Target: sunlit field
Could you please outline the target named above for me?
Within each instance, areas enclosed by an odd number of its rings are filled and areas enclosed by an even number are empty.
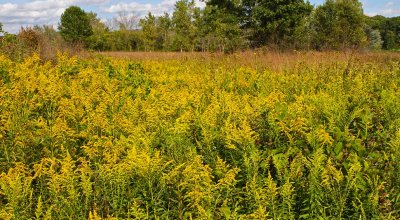
[[[385,52],[264,52],[260,51],[229,54],[211,53],[89,53],[76,57],[59,54],[55,60],[46,62],[34,55],[20,62],[15,62],[0,55],[0,219],[262,219],[400,219],[400,54]]]

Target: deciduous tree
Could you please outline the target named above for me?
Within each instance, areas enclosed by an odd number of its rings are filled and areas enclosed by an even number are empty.
[[[304,24],[304,20],[309,16],[312,11],[313,7],[308,1],[300,0],[245,0],[243,11],[247,26],[252,29],[253,33],[251,38],[257,45],[270,44],[274,44],[282,46],[292,41],[296,31]]]
[[[86,14],[89,18],[90,24],[94,34],[87,38],[87,46],[89,49],[101,51],[108,50],[110,49],[109,45],[107,42],[107,34],[109,31],[108,27],[98,18],[96,13],[90,12]]]
[[[164,50],[169,50],[171,46],[171,35],[172,21],[169,14],[168,13],[164,13],[164,15],[157,18],[157,31],[159,34],[158,42],[157,43],[159,48],[163,49]]]
[[[201,27],[202,43],[202,50],[212,51],[214,50],[218,50],[222,52],[227,52],[236,50],[244,44],[244,39],[240,24],[240,19],[232,13],[231,13],[224,8],[209,4],[206,6],[200,27]]]
[[[143,41],[145,49],[145,51],[150,51],[154,50],[156,46],[157,36],[157,32],[156,17],[149,12],[147,16],[145,18],[141,19],[139,23],[142,29],[141,29],[143,37]]]
[[[174,45],[176,49],[181,51],[188,50],[194,50],[195,45],[194,47],[195,27],[193,21],[194,20],[195,4],[194,0],[178,0],[175,5],[175,9],[173,13],[172,21],[174,28],[175,33],[174,38]]]
[[[334,49],[357,48],[363,46],[366,42],[366,38],[364,30],[364,18],[362,4],[357,0],[327,0],[322,6],[318,6],[313,16],[313,25],[314,35],[313,39],[314,47],[318,49]]]
[[[60,33],[66,41],[73,43],[80,43],[85,42],[86,39],[94,33],[90,24],[90,20],[84,10],[77,6],[72,6],[67,8],[61,16],[61,20],[58,28],[60,31]]]

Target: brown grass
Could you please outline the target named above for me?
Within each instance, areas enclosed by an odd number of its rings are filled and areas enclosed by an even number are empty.
[[[233,54],[213,53],[204,53],[196,52],[192,53],[186,52],[182,53],[178,52],[102,52],[101,54],[106,56],[125,59],[142,61],[151,60],[159,61],[168,60],[179,60],[183,61],[192,59],[208,62],[220,62],[222,59],[224,65],[243,66],[248,66],[256,69],[261,68],[266,68],[277,71],[281,71],[295,66],[296,64],[303,63],[310,65],[316,65],[339,62],[356,62],[380,64],[384,64],[393,61],[400,61],[400,53],[396,52],[365,52],[343,51],[339,52],[335,51],[325,52],[318,52],[312,51],[302,52],[296,51],[286,52],[264,51],[258,50],[260,51],[250,51],[238,52]]]

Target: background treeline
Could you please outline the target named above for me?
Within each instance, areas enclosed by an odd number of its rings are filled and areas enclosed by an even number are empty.
[[[207,0],[204,8],[196,7],[194,0],[178,0],[172,14],[165,13],[161,16],[156,16],[150,13],[143,18],[127,13],[121,13],[107,22],[102,21],[94,12],[87,13],[75,6],[68,8],[61,17],[58,31],[48,26],[29,28],[24,28],[16,35],[6,34],[2,39],[1,47],[4,51],[24,53],[24,50],[39,50],[46,55],[55,48],[75,48],[84,47],[89,50],[100,51],[214,51],[229,52],[242,49],[249,49],[264,47],[276,49],[334,50],[351,49],[400,50],[400,17],[387,18],[382,16],[369,17],[364,15],[362,5],[358,0],[327,0],[324,4],[314,7],[308,1],[300,0],[217,0]]]

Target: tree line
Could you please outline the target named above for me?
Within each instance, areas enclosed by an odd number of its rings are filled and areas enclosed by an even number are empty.
[[[357,0],[327,0],[321,5],[315,7],[307,1],[301,0],[203,0],[207,5],[203,8],[196,7],[194,0],[180,0],[175,3],[174,11],[170,14],[166,13],[160,16],[156,16],[150,12],[143,18],[126,13],[120,13],[110,21],[104,22],[93,12],[86,12],[77,6],[71,6],[62,14],[57,31],[48,26],[29,28],[22,28],[18,35],[5,37],[15,41],[21,39],[36,47],[38,42],[37,38],[46,38],[46,42],[50,42],[67,45],[80,45],[90,50],[101,51],[215,51],[228,52],[244,49],[266,47],[277,49],[327,50],[358,49],[364,48],[375,50],[400,50],[400,17],[387,18],[379,15],[372,17],[364,15],[362,4]]]

